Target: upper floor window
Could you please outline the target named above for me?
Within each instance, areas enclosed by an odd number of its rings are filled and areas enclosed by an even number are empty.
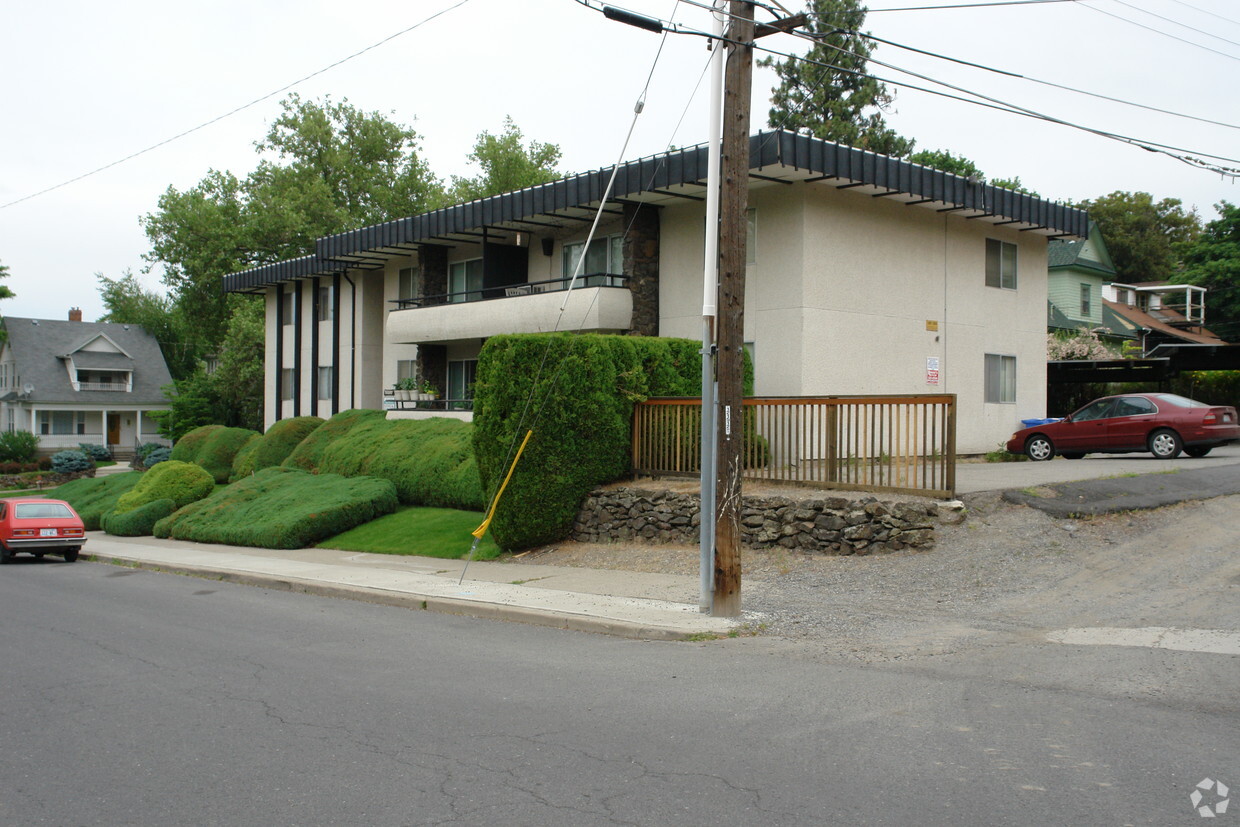
[[[1087,283],[1080,283],[1080,312],[1082,317],[1088,317],[1091,313],[1091,286]]]
[[[280,400],[292,400],[294,393],[294,370],[291,368],[282,368],[280,375]]]
[[[623,234],[617,234],[594,239],[585,253],[585,261],[582,266],[580,275],[612,274],[623,275]],[[585,241],[564,243],[562,255],[562,275],[566,278],[571,278],[576,271],[585,247]]]
[[[986,286],[1013,289],[1017,289],[1017,248],[1015,244],[987,238],[986,243],[986,261],[985,282]]]
[[[319,286],[317,289],[317,321],[329,321],[333,319],[334,315],[334,291],[332,286]]]
[[[448,289],[451,302],[475,301],[482,298],[481,292],[483,285],[483,263],[481,258],[466,261],[454,262],[449,265],[448,282]]]
[[[281,323],[284,325],[292,325],[294,322],[294,294],[287,290],[281,295]]]
[[[411,267],[399,269],[398,278],[398,285],[397,300],[408,300],[417,298],[418,289],[417,268]]]

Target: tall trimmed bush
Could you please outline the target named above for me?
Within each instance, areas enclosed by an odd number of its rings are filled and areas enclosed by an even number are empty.
[[[588,490],[624,475],[631,469],[632,414],[634,403],[651,396],[698,396],[700,391],[700,343],[691,340],[597,335],[543,334],[491,336],[481,351],[475,390],[474,447],[485,490],[489,496],[506,474],[513,449],[530,426],[536,431],[500,504],[491,530],[502,548],[519,549],[559,539],[567,533]],[[518,423],[532,390],[531,422]]]
[[[119,498],[115,507],[116,513],[122,514],[159,499],[171,499],[178,508],[208,496],[214,491],[214,481],[208,471],[193,463],[170,460],[158,464],[143,474],[141,480],[128,492]]]
[[[324,424],[324,420],[316,416],[303,416],[278,421],[272,425],[260,439],[249,442],[235,457],[230,478],[233,482],[264,468],[280,465],[308,435]]]
[[[312,474],[292,468],[271,467],[237,482],[215,495],[182,508],[154,525],[155,536],[203,542],[270,548],[302,548],[393,511],[399,506],[395,487],[390,481],[364,477],[348,478],[332,474]]]
[[[55,497],[69,503],[83,520],[86,530],[100,530],[102,515],[113,510],[119,498],[133,488],[144,476],[142,472],[133,471],[98,477],[77,479],[60,486],[55,490]]]
[[[172,449],[171,459],[176,461],[191,462],[204,468],[210,473],[216,483],[228,483],[233,463],[238,453],[251,441],[261,437],[257,432],[242,428],[232,428],[215,425],[208,425],[191,431],[181,438]]]

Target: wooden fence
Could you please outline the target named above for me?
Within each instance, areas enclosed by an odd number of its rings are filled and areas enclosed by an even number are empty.
[[[953,497],[955,490],[955,396],[950,394],[933,395],[745,398],[741,430],[744,479],[816,487],[919,494],[924,496]],[[694,398],[652,398],[635,406],[633,434],[633,473],[654,476],[700,475],[701,401]]]

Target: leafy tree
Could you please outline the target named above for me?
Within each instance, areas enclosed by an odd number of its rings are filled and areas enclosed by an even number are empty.
[[[887,126],[882,114],[895,99],[885,85],[866,73],[866,64],[874,46],[861,33],[867,9],[857,0],[810,0],[807,10],[811,19],[805,28],[818,35],[818,41],[804,57],[818,63],[808,63],[796,58],[777,62],[772,56],[759,61],[759,65],[773,67],[781,81],[772,93],[769,123],[772,127],[809,130],[817,137],[898,157],[905,157],[913,150],[914,141],[900,136]]]
[[[1084,329],[1072,332],[1064,331],[1047,334],[1047,360],[1105,360],[1117,358],[1116,350],[1103,341],[1097,333]]]
[[[146,290],[132,273],[126,270],[119,279],[111,279],[97,272],[98,288],[106,311],[99,320],[105,322],[139,325],[158,342],[173,379],[182,379],[193,373],[198,364],[196,349],[187,339],[188,335],[184,328],[183,317],[170,299],[156,292]]]
[[[221,421],[222,413],[209,377],[201,370],[162,389],[170,404],[170,409],[150,412],[150,417],[157,422],[161,436],[173,441],[179,440],[183,435],[203,425],[215,424]]]
[[[992,179],[989,183],[995,186],[1030,195],[1034,197],[1040,197],[1039,193],[1024,186],[1019,175],[1011,179]]]
[[[1200,220],[1194,210],[1185,211],[1179,199],[1165,198],[1156,202],[1150,193],[1117,191],[1108,195],[1081,202],[1078,206],[1087,210],[1098,224],[1117,272],[1117,280],[1123,282],[1165,281],[1173,277],[1178,265],[1177,248],[1195,239],[1200,231]]]
[[[531,140],[527,147],[523,142],[524,135],[509,116],[505,118],[502,135],[494,135],[485,131],[479,134],[468,160],[482,168],[481,174],[473,178],[453,177],[451,195],[452,201],[463,202],[550,182],[562,176],[556,167],[561,157],[561,151],[557,144],[546,144]]]
[[[220,422],[227,425],[259,431],[263,431],[264,333],[264,303],[262,299],[245,296],[231,316],[219,356],[218,368],[210,377],[210,388],[219,406],[227,415]]]
[[[965,157],[956,155],[946,150],[921,150],[908,156],[908,161],[965,177],[974,176],[981,178],[985,177],[975,163]]]
[[[175,306],[184,309],[187,331],[204,354],[218,348],[232,311],[228,298],[220,289],[220,279],[228,273],[312,252],[317,237],[399,216],[415,214],[442,203],[442,186],[419,157],[417,133],[375,112],[364,112],[345,102],[307,102],[293,94],[282,103],[283,111],[256,147],[261,161],[244,180],[227,171],[211,170],[197,185],[183,192],[171,187],[159,199],[157,210],[141,220],[153,247],[145,257],[152,267],[161,266]]]
[[[1198,237],[1180,248],[1184,264],[1183,280],[1207,288],[1207,323],[1209,328],[1228,341],[1240,340],[1240,206],[1224,201],[1216,205],[1220,218],[1208,223]]]
[[[5,299],[14,298],[15,294],[7,284],[0,283],[0,296],[0,300]],[[9,266],[0,263],[0,282],[10,276]]]

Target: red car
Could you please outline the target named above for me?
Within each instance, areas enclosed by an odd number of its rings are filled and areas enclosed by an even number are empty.
[[[0,499],[0,563],[9,563],[17,553],[25,551],[41,558],[49,552],[62,556],[66,562],[75,562],[86,539],[83,521],[66,502],[53,499],[16,497]]]
[[[1095,400],[1064,419],[1026,428],[1015,433],[1005,446],[1009,453],[1023,453],[1035,461],[1051,460],[1057,453],[1067,459],[1078,459],[1089,453],[1124,453],[1149,451],[1158,459],[1173,459],[1183,451],[1192,457],[1204,457],[1212,448],[1240,440],[1240,425],[1235,407],[1209,405],[1169,393],[1120,394]]]

